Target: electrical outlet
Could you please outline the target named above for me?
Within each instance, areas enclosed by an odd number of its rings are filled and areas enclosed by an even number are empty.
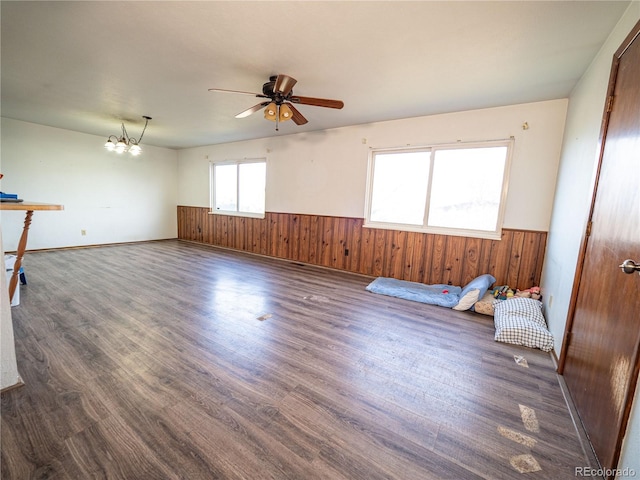
[[[86,230],[84,229],[81,230],[81,235],[84,236],[86,236]]]

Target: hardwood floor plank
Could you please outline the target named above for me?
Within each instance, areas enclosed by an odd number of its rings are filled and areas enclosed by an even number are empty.
[[[133,430],[132,426],[116,415],[113,415],[104,420],[67,439],[66,444],[70,454],[76,465],[83,474],[83,478],[152,478],[175,479],[180,478],[177,472],[173,472],[154,451],[139,438]]]
[[[564,478],[576,466],[588,465],[548,353],[493,341],[493,322],[490,317],[420,304],[366,292],[370,277],[180,241],[163,241],[107,247],[28,253],[24,260],[30,283],[21,290],[21,305],[13,309],[18,366],[26,386],[2,393],[1,440],[2,478],[225,479],[436,479],[515,478],[520,476],[511,463],[515,455],[532,455],[541,470],[525,474],[531,479]],[[423,259],[418,241],[396,258],[382,246],[389,233],[365,228],[361,239],[344,238],[343,247],[378,241],[375,256],[351,257],[369,274],[380,268],[403,268],[420,277]],[[303,215],[298,230],[287,234],[300,255],[331,264],[322,240],[331,219],[317,223]],[[250,235],[221,222],[209,235],[250,243]],[[519,404],[534,410],[541,430],[533,433],[524,429]],[[506,431],[532,437],[526,446],[502,434]],[[529,369],[516,364],[514,355],[526,356]],[[263,249],[283,251],[273,238]]]

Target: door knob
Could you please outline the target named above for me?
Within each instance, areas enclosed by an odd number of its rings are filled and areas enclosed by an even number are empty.
[[[640,264],[638,264],[632,260],[631,259],[627,259],[620,265],[619,266],[622,270],[623,272],[627,274],[631,274],[637,271],[640,275]]]

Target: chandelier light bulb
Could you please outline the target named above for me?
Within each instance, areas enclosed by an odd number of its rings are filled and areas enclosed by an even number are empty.
[[[129,153],[134,156],[137,156],[141,154],[142,152],[142,150],[140,146],[136,144],[133,144],[129,149]]]
[[[115,151],[120,154],[126,151],[126,148],[127,146],[124,140],[124,138],[121,138],[115,146]]]

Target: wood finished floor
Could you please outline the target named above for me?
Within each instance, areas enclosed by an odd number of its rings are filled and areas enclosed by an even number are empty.
[[[165,241],[107,247],[28,253],[24,262],[29,285],[21,289],[21,306],[12,308],[19,371],[26,385],[1,394],[1,473],[3,479],[327,479],[574,479],[574,468],[588,465],[548,354],[540,351],[493,342],[493,318],[371,294],[364,290],[369,278],[177,241]],[[514,361],[514,355],[525,356],[528,369]]]

